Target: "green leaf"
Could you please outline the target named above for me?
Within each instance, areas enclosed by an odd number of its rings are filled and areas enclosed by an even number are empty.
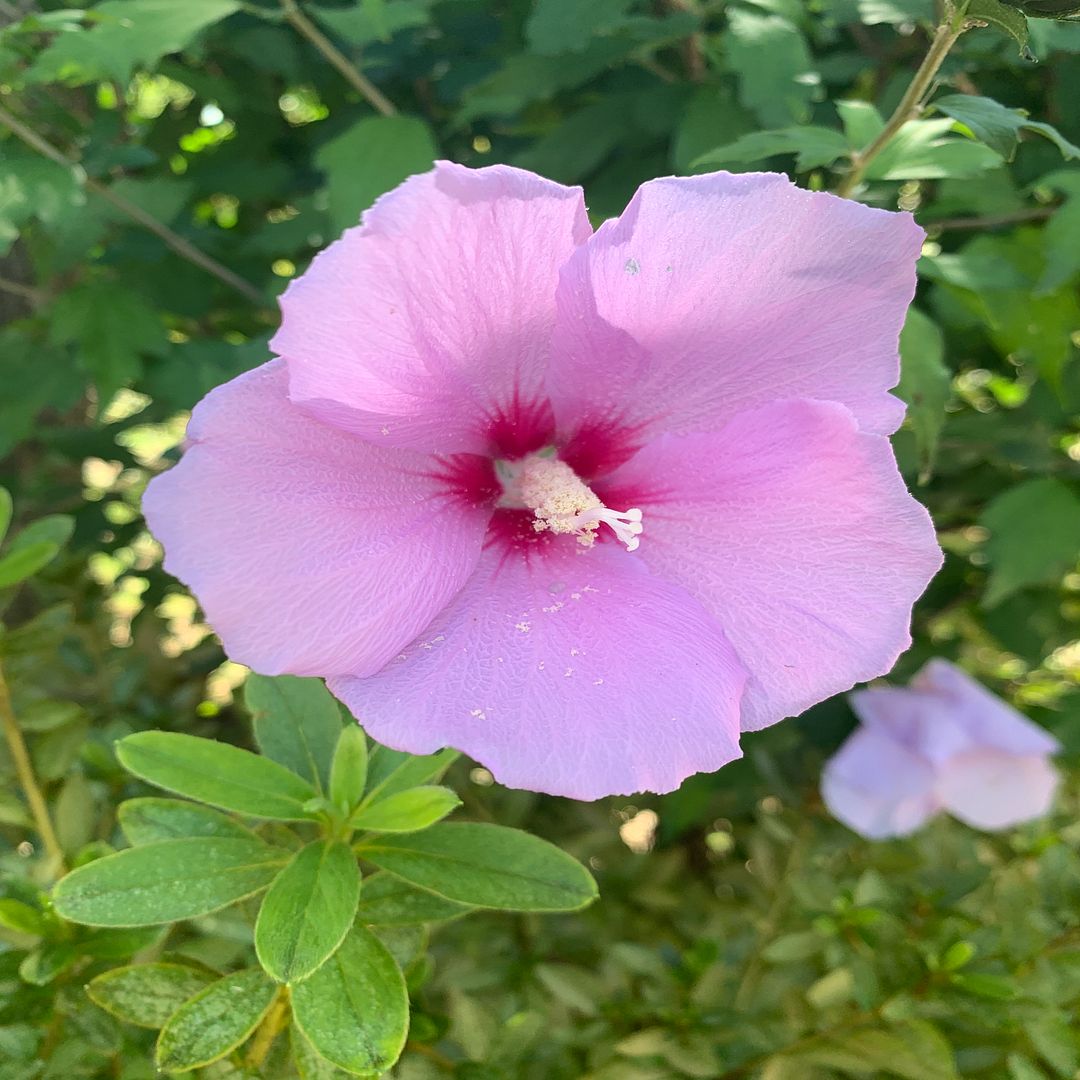
[[[979,176],[1001,165],[1000,157],[988,147],[965,138],[951,135],[954,123],[951,119],[909,120],[869,164],[865,175],[868,180],[897,180],[967,178]]]
[[[692,162],[692,167],[724,165],[733,162],[753,162],[781,154],[796,154],[795,170],[799,172],[832,165],[837,159],[851,152],[846,136],[833,129],[811,126],[802,126],[769,131],[753,132],[742,136],[733,142],[710,151]]]
[[[1080,148],[1065,139],[1056,129],[1045,123],[1029,121],[1025,110],[1009,108],[990,98],[960,94],[938,99],[931,104],[933,108],[951,117],[969,129],[974,137],[985,143],[1007,161],[1012,161],[1015,156],[1021,131],[1032,131],[1045,137],[1056,145],[1065,159],[1080,158]]]
[[[256,838],[251,831],[235,820],[213,809],[192,802],[152,797],[145,797],[127,800],[119,806],[117,814],[119,824],[128,842],[134,847],[163,840],[205,836],[230,837],[251,840]]]
[[[951,976],[950,982],[955,986],[976,996],[1001,1001],[1011,1001],[1018,996],[1018,988],[1014,980],[1006,977],[991,974],[959,972]]]
[[[878,1072],[908,1080],[956,1080],[957,1074],[950,1045],[933,1026],[923,1021],[911,1021],[886,1028],[867,1028],[831,1037],[821,1037],[808,1044],[806,1049],[797,1053],[780,1055],[786,1060],[799,1063],[801,1067],[813,1065],[838,1070],[846,1074],[864,1078],[868,1073]]]
[[[986,606],[993,606],[1024,587],[1039,584],[1054,584],[1075,564],[1078,552],[1077,539],[1080,535],[1080,499],[1060,481],[1052,478],[1040,478],[1012,487],[991,501],[978,521],[990,534],[985,546],[991,569],[983,599]]]
[[[349,821],[354,828],[376,832],[408,833],[425,829],[439,821],[461,804],[459,797],[450,789],[438,786],[423,786],[402,791],[361,807]]]
[[[160,1029],[182,1004],[213,981],[216,976],[205,970],[175,963],[148,963],[111,969],[92,979],[85,990],[94,1003],[119,1019],[145,1028]]]
[[[12,520],[13,504],[11,496],[8,490],[0,485],[0,544],[2,544]]]
[[[1024,15],[1013,6],[996,0],[970,0],[965,14],[970,19],[988,24],[1010,36],[1016,41],[1021,56],[1028,59],[1034,59],[1028,47],[1029,34],[1027,21]]]
[[[0,588],[6,588],[17,584],[31,577],[54,559],[61,549],[57,544],[46,541],[30,544],[12,551],[0,559]]]
[[[289,1026],[289,1038],[292,1059],[301,1080],[345,1080],[351,1075],[341,1070],[320,1056],[300,1029],[294,1023]]]
[[[319,679],[288,676],[269,677],[252,674],[245,683],[245,700],[253,719],[255,738],[263,755],[290,769],[313,784],[320,793],[328,789],[331,763],[342,727],[341,713],[336,701]]]
[[[1006,1061],[1009,1072],[1009,1080],[1047,1080],[1046,1074],[1033,1062],[1028,1058],[1018,1054],[1010,1054]]]
[[[229,975],[212,983],[186,1002],[169,1018],[157,1041],[155,1059],[158,1068],[167,1072],[182,1072],[207,1065],[223,1057],[249,1037],[271,1007],[278,991],[276,986],[260,969],[254,968]]]
[[[356,859],[347,843],[319,840],[302,848],[274,881],[263,900],[255,927],[255,948],[262,967],[278,982],[292,984],[309,977],[338,948],[354,921],[360,890],[360,874]]]
[[[726,44],[729,66],[738,78],[740,102],[757,115],[762,126],[781,127],[790,123],[804,123],[810,117],[810,104],[817,95],[820,79],[815,70],[813,60],[802,33],[788,19],[741,8],[728,8],[729,27]]]
[[[940,435],[945,423],[945,408],[951,396],[951,375],[944,362],[944,338],[937,325],[916,308],[910,307],[900,336],[901,378],[896,393],[908,406],[908,416],[914,433],[920,468],[920,481],[925,482],[932,475]]]
[[[413,925],[455,918],[474,910],[471,906],[447,900],[428,891],[417,888],[389,873],[377,872],[364,880],[357,916],[359,922],[370,925],[391,926]]]
[[[1064,1080],[1072,1080],[1080,1066],[1080,1044],[1075,1027],[1071,1020],[1060,1013],[1046,1011],[1039,1015],[1035,1015],[1023,1022],[1024,1029],[1040,1057]]]
[[[14,898],[6,897],[0,899],[0,926],[18,933],[39,936],[48,933],[52,924],[39,910]]]
[[[411,175],[429,170],[436,155],[436,146],[430,128],[420,119],[394,116],[365,118],[322,146],[315,154],[316,165],[325,172],[329,219],[335,233],[358,224],[362,212],[370,207],[376,199]]]
[[[362,48],[377,41],[387,41],[396,33],[402,30],[426,25],[430,20],[429,9],[434,0],[395,0],[389,4],[379,0],[377,4],[365,0],[365,2],[342,7],[311,5],[308,9],[316,18],[338,36],[356,48]]]
[[[314,787],[280,764],[234,746],[179,733],[147,731],[128,736],[116,744],[117,757],[127,770],[158,787],[224,809],[254,817],[281,820],[309,820],[302,805],[317,794]]]
[[[256,840],[220,837],[202,837],[162,841],[115,853],[75,869],[58,883],[52,896],[57,913],[70,921],[99,926],[144,926],[176,921],[212,912],[267,888],[289,856]]]
[[[1066,202],[1059,206],[1045,226],[1043,233],[1045,266],[1035,289],[1036,293],[1041,296],[1051,293],[1069,283],[1080,270],[1080,176],[1076,172],[1061,170],[1040,179],[1038,186],[1045,190],[1059,191],[1067,196]]]
[[[160,315],[135,291],[105,280],[92,280],[64,290],[49,309],[49,331],[52,344],[77,344],[79,365],[90,377],[98,389],[101,406],[106,405],[118,390],[135,379],[141,372],[143,354],[161,354],[167,345]]]
[[[763,959],[773,964],[785,964],[801,961],[820,953],[825,942],[822,936],[814,931],[798,931],[782,935],[769,943],[762,952]]]
[[[239,0],[186,0],[179,4],[172,0],[105,0],[93,8],[95,22],[89,29],[58,34],[50,45],[40,53],[27,75],[30,82],[60,82],[74,86],[101,79],[127,83],[133,69],[152,65],[161,57],[184,48],[203,28],[221,20],[240,8]]]
[[[542,55],[581,52],[594,37],[609,33],[625,21],[633,0],[592,0],[588,3],[581,3],[577,0],[536,0],[525,28],[525,35],[531,51]]]
[[[480,907],[525,911],[571,911],[587,906],[597,897],[596,885],[586,868],[554,845],[527,833],[497,825],[468,823],[442,823],[422,832],[400,838],[387,838],[362,845],[363,856],[387,871],[447,899]]]
[[[355,927],[335,954],[309,978],[292,990],[293,1021],[319,1055],[348,1072],[361,1075],[383,1073],[393,1065],[403,1049],[408,1029],[409,1014],[408,995],[401,971],[384,945],[367,928]]]
[[[348,812],[362,800],[366,782],[368,761],[367,737],[362,729],[355,723],[342,728],[332,762],[329,791],[330,801]]]
[[[430,755],[416,756],[376,745],[370,755],[367,774],[367,800],[372,801],[385,798],[394,793],[426,784],[430,781],[439,779],[460,755],[458,751],[446,749]]]

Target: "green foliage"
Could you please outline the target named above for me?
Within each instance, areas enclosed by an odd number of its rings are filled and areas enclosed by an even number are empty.
[[[668,173],[783,168],[809,189],[834,192],[883,131],[929,44],[937,5],[927,0],[738,0],[729,4],[632,0],[303,0],[298,7],[337,53],[334,64],[277,2],[107,0],[73,8],[51,0],[5,13],[0,51],[0,613],[1,675],[57,836],[48,843],[6,751],[0,757],[0,1076],[146,1080],[158,1065],[206,1080],[334,1080],[388,1070],[396,1080],[878,1079],[1048,1080],[1078,1070],[1080,837],[1077,832],[1080,387],[1080,29],[1066,0],[969,0],[965,31],[917,106],[864,167],[853,194],[873,207],[910,210],[927,233],[916,300],[899,342],[906,421],[894,440],[902,469],[938,525],[947,564],[915,611],[914,647],[895,672],[900,681],[933,652],[955,657],[1062,739],[1064,792],[1051,819],[1004,836],[982,836],[947,820],[908,841],[865,844],[824,816],[814,791],[821,764],[852,722],[840,699],[744,741],[745,760],[664,798],[579,805],[501,789],[451,750],[418,758],[369,743],[317,679],[250,677],[224,660],[193,602],[167,574],[138,514],[141,489],[177,453],[187,412],[204,393],[265,359],[278,295],[314,255],[399,180],[441,156],[473,166],[510,162],[583,187],[594,225],[619,212],[640,182]],[[644,809],[659,814],[656,836],[627,847]],[[341,62],[377,87],[392,107],[375,107]]]

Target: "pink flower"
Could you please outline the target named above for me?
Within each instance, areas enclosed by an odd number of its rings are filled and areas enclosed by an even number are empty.
[[[867,689],[851,695],[852,707],[863,723],[826,765],[821,792],[831,813],[855,831],[871,839],[908,835],[943,809],[973,827],[989,830],[1002,829],[1046,814],[1060,780],[1047,758],[1060,748],[1056,740],[951,663],[936,658],[925,665],[906,688]]]
[[[691,772],[716,769],[739,755],[739,732],[764,727],[890,668],[909,643],[910,607],[941,562],[929,517],[903,486],[886,436],[899,425],[897,343],[923,234],[909,217],[798,189],[781,175],[723,173],[645,183],[621,217],[592,232],[580,192],[503,165],[475,171],[445,162],[387,195],[287,289],[273,361],[215,390],[194,410],[182,463],[149,485],[144,508],[172,572],[191,586],[231,657],[261,672],[321,675],[378,741],[419,754],[450,744],[471,754],[506,784],[587,799],[618,792],[673,790]]]

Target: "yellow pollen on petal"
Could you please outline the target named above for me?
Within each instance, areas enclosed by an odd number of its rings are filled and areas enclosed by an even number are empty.
[[[585,547],[592,547],[600,524],[607,525],[630,552],[639,546],[639,537],[643,530],[641,510],[636,508],[621,512],[609,509],[567,464],[554,457],[533,454],[520,463],[514,477],[517,492],[525,506],[533,511],[535,530],[576,535],[579,543]]]

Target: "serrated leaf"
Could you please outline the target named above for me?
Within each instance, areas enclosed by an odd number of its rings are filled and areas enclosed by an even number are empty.
[[[234,746],[179,733],[147,731],[128,736],[116,744],[117,757],[127,770],[160,788],[221,808],[253,817],[280,820],[307,820],[311,817],[303,809],[304,804],[316,795],[314,787],[291,771],[275,762]]]
[[[91,925],[119,927],[154,925],[191,918],[220,909],[266,888],[287,861],[289,854],[254,840],[219,837],[203,837],[162,841],[118,852],[77,868],[61,880],[54,889],[53,900],[57,912],[67,920]]]
[[[1020,55],[1028,59],[1033,59],[1027,45],[1029,38],[1027,21],[1024,15],[1014,7],[996,0],[971,0],[965,13],[969,19],[980,21],[992,26],[1013,38],[1019,48]]]
[[[74,86],[100,79],[113,79],[125,85],[135,67],[151,66],[163,56],[182,49],[204,28],[230,15],[241,6],[238,0],[184,0],[183,4],[171,0],[105,0],[94,7],[95,22],[83,30],[58,34],[50,45],[40,53],[27,75],[29,82],[60,82]]]
[[[363,924],[386,926],[422,924],[455,918],[474,910],[472,906],[451,901],[414,886],[386,872],[379,872],[365,878],[356,919]]]
[[[909,120],[869,164],[864,175],[870,180],[958,179],[975,177],[1000,166],[1001,158],[987,146],[951,134],[954,122],[950,119]]]
[[[536,0],[525,26],[525,35],[531,51],[544,55],[581,52],[594,37],[608,33],[620,26],[626,19],[633,0],[593,0],[589,3],[581,3],[576,0]]]
[[[359,725],[348,725],[341,730],[331,767],[329,796],[332,804],[349,811],[361,801],[366,783],[368,760],[367,737]]]
[[[259,969],[254,968],[232,974],[210,984],[187,1001],[169,1018],[157,1041],[155,1059],[157,1067],[167,1072],[181,1072],[204,1066],[224,1056],[248,1038],[273,1004],[277,991],[276,985]]]
[[[762,126],[779,127],[792,122],[803,123],[809,119],[811,103],[816,96],[819,79],[814,69],[814,62],[802,33],[786,18],[735,7],[728,9],[729,27],[726,42],[728,62],[739,81],[739,96],[742,104],[756,114]],[[762,56],[769,58],[767,63],[762,62]]]
[[[935,100],[932,107],[959,122],[969,129],[975,137],[983,142],[1007,161],[1013,161],[1018,146],[1020,133],[1025,130],[1037,133],[1053,142],[1066,160],[1080,157],[1080,148],[1070,142],[1049,124],[1029,120],[1025,111],[1007,107],[990,98],[972,95],[958,94]]]
[[[393,1065],[404,1047],[409,1021],[408,995],[401,971],[384,945],[367,928],[355,927],[335,954],[309,978],[292,990],[293,1021],[320,1056],[348,1072],[360,1075],[381,1074]]]
[[[335,234],[358,224],[362,212],[370,207],[377,198],[410,176],[430,169],[437,153],[432,132],[422,120],[406,117],[369,117],[360,121],[321,147],[315,154],[316,165],[325,172],[329,219]]]
[[[251,840],[256,838],[251,830],[219,811],[191,802],[153,797],[146,797],[127,800],[119,806],[117,814],[120,827],[131,846],[138,846],[163,840],[205,836],[230,837]]]
[[[256,742],[264,755],[291,770],[310,782],[322,793],[328,789],[332,758],[342,729],[342,716],[336,701],[319,679],[288,676],[268,677],[252,674],[245,683],[245,701],[252,715]]]
[[[438,786],[423,786],[402,791],[361,807],[350,819],[350,823],[354,828],[375,832],[402,833],[413,832],[425,829],[439,821],[461,804],[460,798],[450,789]]]
[[[360,893],[360,876],[356,859],[347,843],[319,840],[301,849],[273,882],[262,903],[255,927],[255,948],[262,967],[278,982],[291,984],[307,978],[338,948],[353,923]]]
[[[149,963],[111,969],[92,979],[85,990],[94,1003],[119,1019],[145,1028],[160,1029],[180,1006],[214,980],[215,976],[206,970],[175,963]]]
[[[1056,583],[1076,562],[1080,535],[1080,499],[1060,481],[1052,478],[1029,480],[1010,489],[990,501],[978,522],[991,533],[984,547],[990,562],[990,573],[983,602],[991,607],[1028,585]]]
[[[160,315],[135,291],[104,280],[92,280],[64,290],[49,309],[49,335],[53,344],[76,344],[79,366],[90,376],[98,390],[102,406],[106,405],[118,390],[135,379],[142,370],[143,356],[160,354],[165,348],[165,334]]]
[[[796,154],[795,169],[800,172],[831,165],[841,157],[851,152],[847,139],[840,131],[823,127],[801,126],[770,131],[754,132],[742,136],[733,142],[710,151],[692,162],[692,167],[724,165],[733,162],[753,162],[781,154]]]
[[[597,897],[596,885],[588,871],[569,855],[553,845],[527,833],[497,825],[470,823],[441,823],[422,832],[399,838],[389,837],[361,845],[362,856],[395,875],[447,899],[480,907],[527,911],[569,911],[585,907]]]

